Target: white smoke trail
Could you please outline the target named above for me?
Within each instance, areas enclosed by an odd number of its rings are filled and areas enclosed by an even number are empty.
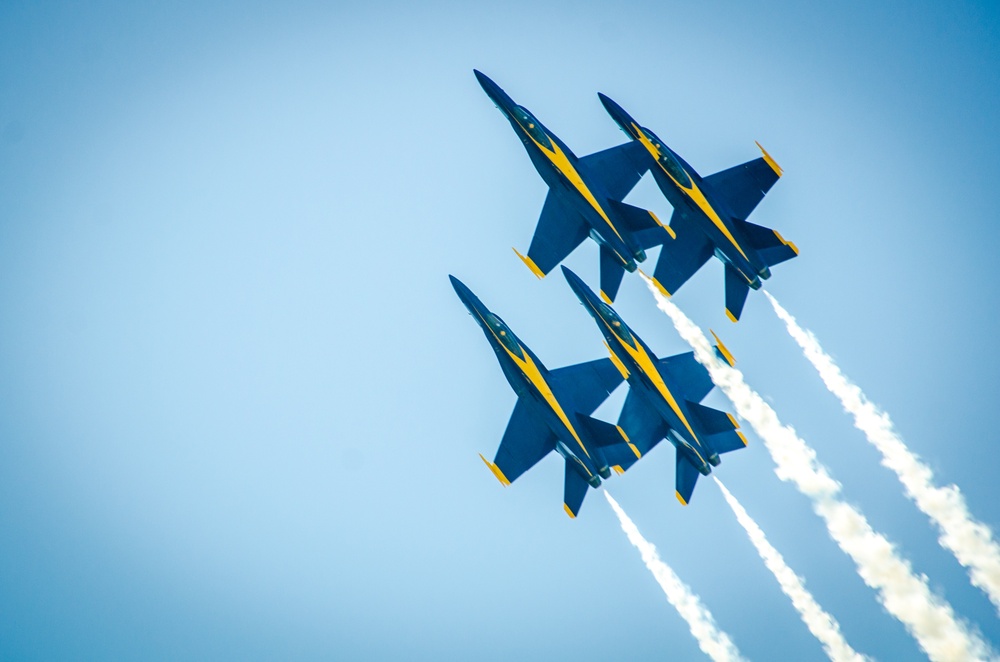
[[[696,359],[707,368],[713,380],[733,403],[739,415],[748,421],[763,441],[776,465],[775,472],[781,480],[790,482],[812,500],[814,510],[824,521],[831,537],[855,562],[860,577],[875,590],[882,605],[903,624],[930,659],[937,661],[988,659],[991,653],[981,639],[958,620],[950,605],[930,591],[926,576],[915,574],[907,560],[901,559],[888,539],[874,531],[862,513],[839,498],[841,486],[817,460],[815,452],[789,427],[782,424],[772,408],[745,383],[742,373],[717,358],[707,337],[683,312],[661,294],[649,278],[645,278],[659,308],[669,316],[680,334],[694,348]]]
[[[855,427],[862,431],[870,442],[882,455],[882,464],[896,473],[908,496],[940,529],[939,543],[954,554],[958,561],[968,569],[972,583],[986,593],[996,608],[1000,611],[1000,550],[989,527],[973,518],[959,489],[954,485],[937,487],[931,469],[909,450],[895,430],[889,416],[868,400],[860,388],[848,380],[811,332],[800,327],[794,318],[770,294],[765,293],[779,318],[784,322],[789,333],[819,374],[829,391],[839,399],[845,411],[853,416]]]
[[[740,524],[744,528],[762,560],[778,581],[782,591],[790,598],[794,607],[809,630],[819,641],[829,658],[835,662],[845,661],[860,662],[869,659],[855,651],[846,641],[841,633],[839,623],[818,604],[812,595],[805,587],[801,578],[794,573],[782,556],[770,543],[762,530],[720,480],[712,474]]]
[[[716,662],[736,662],[744,660],[736,647],[727,635],[719,629],[710,612],[673,571],[668,565],[661,560],[655,547],[642,536],[637,527],[605,489],[604,494],[619,520],[622,528],[629,540],[639,551],[646,566],[654,576],[669,601],[688,624],[691,632],[703,652]]]

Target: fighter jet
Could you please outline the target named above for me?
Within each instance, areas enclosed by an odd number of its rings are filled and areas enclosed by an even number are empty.
[[[483,330],[495,353],[507,379],[518,398],[493,463],[480,456],[503,486],[509,485],[553,450],[565,459],[564,509],[571,518],[577,517],[589,485],[595,488],[612,473],[603,452],[606,448],[618,454],[624,451],[633,456],[638,455],[620,428],[589,416],[623,380],[610,359],[601,359],[549,371],[531,350],[518,339],[500,317],[491,312],[461,281],[450,275],[453,287],[465,306]]]
[[[525,108],[516,104],[498,85],[479,71],[474,72],[484,90],[508,120],[525,147],[532,162],[549,189],[534,235],[526,256],[513,249],[536,276],[543,278],[589,236],[600,245],[600,280],[602,297],[610,302],[615,298],[625,271],[633,272],[646,256],[644,250],[670,240],[670,233],[651,212],[621,202],[647,169],[644,147],[632,142],[579,158],[557,137],[545,127]]]
[[[780,167],[760,145],[762,157],[703,178],[685,161],[668,147],[650,130],[641,126],[613,100],[599,93],[600,98],[607,111],[624,132],[644,147],[646,163],[650,165],[657,184],[674,209],[669,226],[674,232],[675,240],[664,244],[653,275],[654,282],[666,296],[670,296],[714,255],[725,264],[726,315],[735,323],[740,317],[749,289],[760,289],[762,280],[770,277],[770,267],[799,255],[798,249],[774,230],[750,223],[746,219],[782,174]]]
[[[610,306],[599,300],[575,273],[563,266],[562,270],[571,287],[602,332],[612,361],[630,387],[618,423],[637,452],[631,455],[616,448],[606,449],[605,456],[617,473],[622,473],[666,437],[676,448],[676,496],[682,505],[688,505],[699,475],[708,475],[720,462],[719,454],[744,448],[747,442],[736,421],[730,414],[699,404],[712,389],[713,383],[706,369],[695,360],[693,352],[658,359],[645,343],[633,332]],[[731,365],[735,362],[726,348],[720,343],[716,345],[716,353]]]

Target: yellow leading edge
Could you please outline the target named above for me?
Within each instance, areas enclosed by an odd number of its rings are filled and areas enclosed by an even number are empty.
[[[784,172],[780,167],[760,144],[759,142],[755,141],[755,143],[761,151],[763,155],[765,161],[780,178]]]
[[[535,275],[540,279],[544,279],[545,275],[537,266],[532,259],[523,255],[518,252],[516,248],[511,248],[515,253],[525,264],[532,272]]]
[[[480,453],[479,456],[503,486],[509,486],[510,482],[499,468],[493,463],[489,461]]]
[[[714,339],[720,351],[729,365],[733,367],[736,363],[735,359],[728,349],[714,332],[710,328],[710,332]]]

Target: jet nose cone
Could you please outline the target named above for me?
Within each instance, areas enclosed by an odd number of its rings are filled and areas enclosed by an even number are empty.
[[[474,73],[481,86],[497,107],[505,114],[509,115],[511,109],[516,105],[510,97],[493,81],[487,76],[478,70],[474,69]]]
[[[475,307],[476,298],[468,287],[458,279],[452,275],[448,275],[451,283],[457,294],[465,306],[471,310]]]
[[[587,289],[581,278],[571,270],[562,264],[561,269],[567,281],[573,290],[581,299],[586,298],[586,292]]]
[[[614,101],[602,93],[598,93],[599,98],[608,113],[621,128],[631,135],[630,125],[633,119]]]
[[[487,76],[478,70],[474,69],[474,73],[480,85],[489,96],[495,100],[498,96],[499,86]]]

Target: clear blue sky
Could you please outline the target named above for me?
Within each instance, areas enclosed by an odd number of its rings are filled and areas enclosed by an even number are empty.
[[[611,95],[705,175],[755,157],[758,139],[786,172],[751,220],[777,228],[802,249],[800,258],[776,268],[767,288],[811,330],[945,481],[959,483],[974,515],[998,529],[996,395],[1000,390],[997,183],[1000,179],[1000,12],[988,3],[644,3],[386,4],[230,3],[3,3],[0,16],[0,659],[704,659],[687,629],[630,547],[603,499],[592,493],[576,522],[562,513],[560,461],[551,457],[508,489],[501,488],[476,456],[493,454],[515,400],[488,346],[447,282],[453,272],[499,313],[550,368],[603,356],[600,335],[558,274],[539,283],[509,249],[527,247],[546,191],[514,134],[475,81],[473,67],[487,73],[582,156],[624,140],[595,95]],[[854,502],[986,639],[1000,645],[998,618],[831,397],[759,295],[751,297],[738,326],[724,316],[721,266],[714,260],[673,299],[696,321],[721,333],[753,386],[813,445]],[[823,657],[709,480],[685,510],[673,498],[673,457],[665,446],[608,487],[749,658],[813,660]],[[918,658],[916,645],[880,607],[794,487],[778,481],[761,442],[750,432],[750,449],[727,457],[718,472],[859,650],[885,660]],[[616,308],[661,356],[687,350],[637,277],[624,282]],[[566,263],[595,284],[597,250],[589,242]],[[644,180],[628,201],[670,214],[652,182]],[[598,414],[613,420],[624,395],[620,390]]]

